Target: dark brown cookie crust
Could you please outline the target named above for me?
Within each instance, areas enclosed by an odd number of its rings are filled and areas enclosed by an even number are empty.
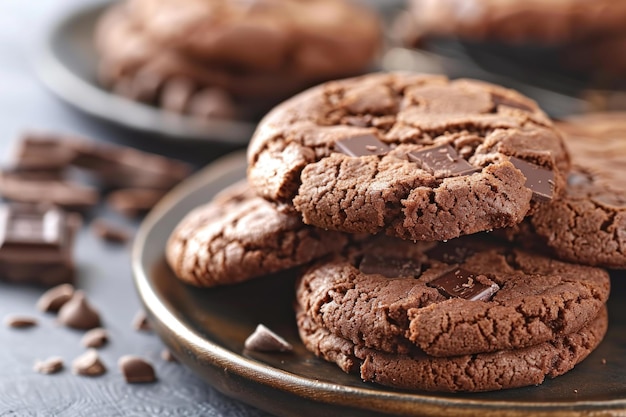
[[[534,233],[543,237],[548,246],[552,248],[560,258],[574,262],[620,269],[626,269],[626,113],[607,113],[581,116],[559,124],[560,128],[566,133],[566,144],[571,151],[573,167],[568,178],[568,183],[564,196],[541,208],[530,220]]]
[[[385,353],[355,345],[350,341],[336,336],[312,320],[303,312],[298,313],[297,320],[300,336],[307,349],[324,359],[335,363],[346,372],[359,372],[362,380],[401,389],[451,392],[464,391],[475,392],[499,390],[541,384],[546,377],[554,378],[567,372],[587,357],[601,342],[608,326],[608,315],[604,306],[597,316],[576,332],[559,336],[553,340],[522,349],[451,357],[431,357],[418,352],[402,355]]]
[[[610,284],[608,273],[601,269],[561,262],[500,244],[482,241],[475,235],[446,243],[375,242],[368,248],[357,250],[346,257],[338,255],[329,260],[320,260],[304,272],[297,286],[297,302],[311,319],[334,334],[357,345],[392,353],[405,353],[417,346],[431,356],[447,356],[517,349],[548,341],[576,331],[595,316],[608,299]],[[456,297],[448,298],[428,284],[455,266],[485,276],[499,285],[500,289],[489,301],[472,301]],[[423,266],[421,275],[391,278],[378,274],[362,273],[359,264],[364,257],[373,254],[383,258],[403,257]],[[440,253],[447,253],[448,259],[443,263]],[[460,259],[454,254],[466,254]]]
[[[509,160],[513,156],[541,166],[555,173],[555,193],[559,192],[569,161],[560,136],[535,103],[513,91],[481,82],[466,80],[449,81],[443,77],[400,73],[380,73],[323,84],[298,95],[275,108],[260,124],[248,148],[248,177],[251,185],[268,200],[293,203],[305,222],[322,228],[357,233],[377,233],[383,231],[391,235],[414,240],[441,240],[519,223],[531,209],[532,192],[526,185],[526,177]],[[410,152],[447,144],[479,171],[471,175],[439,177],[421,169],[406,156]],[[370,134],[393,148],[386,154],[352,157],[337,151],[336,145],[339,140]]]
[[[340,233],[317,230],[303,224],[296,215],[279,211],[274,205],[257,196],[242,182],[228,188],[213,201],[190,212],[179,224],[170,237],[166,250],[166,256],[169,264],[180,279],[193,285],[205,287],[236,283],[303,264],[332,252],[341,250],[348,242],[348,237]]]

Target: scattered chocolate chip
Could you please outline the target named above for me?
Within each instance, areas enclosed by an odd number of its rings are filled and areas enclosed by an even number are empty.
[[[262,324],[259,324],[254,331],[245,341],[244,345],[245,349],[263,352],[289,352],[293,350],[292,345]]]
[[[22,315],[9,315],[4,318],[4,322],[6,326],[14,328],[25,328],[32,327],[37,325],[37,320],[33,317]]]
[[[510,162],[518,169],[519,169],[526,178],[525,186],[531,189],[533,193],[533,199],[540,201],[551,201],[554,191],[554,173],[550,170],[543,168],[540,166],[515,157],[510,157]]]
[[[100,359],[98,354],[95,349],[90,349],[72,361],[72,373],[85,376],[90,376],[90,377],[103,375],[106,371],[106,368]]]
[[[436,288],[446,297],[456,297],[466,299],[472,301],[488,301],[500,288],[499,286],[484,275],[479,275],[461,268],[455,268],[444,273],[427,284],[430,286]]]
[[[79,223],[78,218],[59,209],[46,205],[37,205],[13,203],[6,205],[0,205],[0,278],[13,282],[32,283],[48,286],[71,282],[74,275],[74,268],[72,258],[72,249],[74,235]]]
[[[170,362],[177,362],[177,360],[174,356],[169,349],[164,349],[161,351],[161,355],[160,355],[163,360]]]
[[[138,331],[151,331],[152,329],[149,323],[146,315],[144,311],[140,309],[135,315],[133,319],[132,324],[133,328]]]
[[[53,374],[58,372],[62,370],[64,366],[63,359],[59,357],[51,357],[41,361],[36,361],[33,368],[37,372],[43,374]]]
[[[336,150],[349,156],[354,156],[383,155],[389,152],[389,146],[381,141],[373,135],[369,134],[360,136],[352,137],[339,140],[334,145]]]
[[[606,365],[607,361],[606,358],[602,358],[601,360],[601,364]]]
[[[38,300],[36,305],[37,309],[43,312],[57,312],[66,302],[70,300],[74,292],[74,287],[70,284],[61,284],[46,291]]]
[[[379,274],[389,278],[402,277],[418,277],[421,273],[421,263],[415,260],[406,258],[393,258],[380,256],[371,254],[365,254],[359,265],[359,270],[366,274]]]
[[[129,188],[117,190],[109,193],[106,199],[107,204],[114,210],[128,217],[137,217],[146,213],[154,207],[157,203],[165,194],[168,190],[156,189]]]
[[[124,243],[128,241],[130,237],[129,233],[125,229],[110,222],[104,219],[96,219],[91,223],[91,227],[94,233],[100,238],[110,242],[117,243]]]
[[[98,348],[104,346],[108,341],[108,333],[105,329],[101,328],[95,328],[86,332],[83,336],[80,342],[82,346],[89,348]]]
[[[100,326],[101,322],[98,312],[89,304],[83,292],[79,290],[75,292],[71,299],[63,305],[59,311],[58,318],[59,322],[66,326],[77,329],[88,330]]]
[[[462,176],[472,174],[481,170],[469,164],[465,159],[459,157],[455,149],[449,145],[442,145],[434,147],[416,151],[412,151],[407,155],[411,161],[418,163],[423,170],[427,171],[436,177]]]
[[[156,381],[156,377],[154,369],[152,365],[144,359],[137,356],[130,355],[126,355],[119,358],[118,365],[127,383],[148,383]]]
[[[572,391],[576,394],[578,394],[578,390],[576,389],[575,389]]]

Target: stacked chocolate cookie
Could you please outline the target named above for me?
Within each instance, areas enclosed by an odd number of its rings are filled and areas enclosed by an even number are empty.
[[[295,304],[299,334],[308,350],[350,372],[359,372],[363,380],[403,389],[447,391],[482,391],[533,385],[569,371],[602,341],[608,322],[605,305],[611,288],[607,271],[600,268],[557,260],[555,255],[521,244],[522,237],[542,248],[546,243],[532,219],[520,227],[525,218],[538,219],[566,198],[577,177],[560,132],[534,102],[511,90],[477,81],[403,73],[383,73],[325,83],[298,95],[276,107],[261,122],[248,148],[248,185],[238,184],[187,216],[172,233],[166,258],[178,276],[193,285],[208,286],[238,282],[300,265]],[[622,220],[614,225],[602,224],[612,230],[619,248],[625,247]],[[494,229],[508,230],[513,239],[503,239]],[[624,215],[618,208],[614,220]],[[602,260],[597,265],[616,266]]]
[[[295,0],[267,0],[245,1],[213,0],[128,0],[109,9],[100,20],[95,35],[96,46],[100,54],[100,79],[105,86],[126,97],[158,106],[170,111],[206,118],[248,118],[261,115],[277,102],[315,83],[334,78],[362,73],[368,69],[377,54],[381,40],[381,27],[376,15],[348,1],[324,0],[305,1]]]

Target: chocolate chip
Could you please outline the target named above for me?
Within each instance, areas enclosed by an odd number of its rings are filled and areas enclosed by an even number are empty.
[[[99,355],[95,349],[90,349],[72,361],[72,373],[79,375],[88,376],[93,377],[102,375],[106,372],[106,368],[100,359]]]
[[[33,317],[22,315],[9,315],[4,318],[4,322],[6,326],[14,328],[25,328],[32,327],[37,325],[37,320]]]
[[[254,331],[245,341],[244,345],[245,349],[263,352],[289,352],[293,350],[292,345],[262,324],[259,324]]]
[[[98,348],[104,346],[108,341],[108,334],[106,330],[102,328],[95,328],[90,330],[84,334],[81,340],[81,345],[88,348]]]
[[[463,158],[459,157],[455,149],[449,145],[441,145],[435,147],[419,150],[421,151],[411,151],[408,155],[410,160],[419,164],[421,168],[429,172],[436,177],[444,177],[469,175],[481,170],[474,167]]]
[[[129,355],[125,355],[118,360],[118,365],[127,383],[148,383],[156,381],[155,371],[152,365],[144,359],[137,356]]]
[[[0,277],[12,282],[33,283],[49,286],[72,281],[74,271],[72,257],[72,248],[74,234],[79,222],[75,217],[60,210],[47,205],[14,204],[0,205]]]
[[[58,357],[51,357],[41,361],[36,361],[33,368],[37,372],[43,374],[53,374],[58,372],[62,370],[64,366],[63,358]]]
[[[381,141],[373,135],[369,134],[338,140],[335,144],[335,150],[350,156],[356,156],[383,155],[389,152],[389,146]]]
[[[144,311],[140,310],[135,315],[133,319],[132,324],[133,328],[138,331],[151,331],[152,329],[149,323],[146,315]]]
[[[170,362],[177,362],[177,360],[173,355],[169,349],[164,349],[161,351],[161,355],[160,355],[163,360]]]
[[[57,312],[66,302],[70,300],[74,292],[74,287],[70,284],[61,284],[46,291],[38,300],[36,305],[37,309],[43,312]]]
[[[415,260],[406,258],[393,258],[386,256],[381,256],[370,254],[365,254],[359,265],[359,270],[365,274],[379,274],[389,278],[402,277],[418,277],[421,273],[421,263]]]
[[[538,201],[549,201],[552,199],[554,191],[554,173],[550,170],[544,168],[540,166],[515,157],[510,157],[510,162],[518,169],[519,169],[526,178],[525,186],[531,189],[533,198]]]
[[[461,268],[455,268],[444,273],[427,284],[438,289],[441,294],[449,298],[454,297],[462,298],[472,301],[488,301],[500,288],[497,284],[490,280],[485,275],[479,275]]]
[[[123,228],[112,223],[104,219],[97,219],[92,222],[91,227],[96,236],[109,242],[118,243],[124,243],[128,241],[130,237],[128,232]]]
[[[100,326],[101,322],[98,312],[88,303],[83,292],[79,290],[75,292],[71,299],[63,305],[59,311],[58,318],[59,322],[66,326],[71,327],[76,329],[87,330]]]

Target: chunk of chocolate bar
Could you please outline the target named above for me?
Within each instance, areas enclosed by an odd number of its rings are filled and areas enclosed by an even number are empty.
[[[540,166],[515,157],[510,157],[510,162],[523,173],[526,178],[525,186],[531,189],[533,193],[532,198],[538,201],[549,201],[552,199],[554,191],[554,173],[550,170],[543,168]]]
[[[0,278],[11,282],[32,283],[50,286],[71,282],[74,275],[74,264],[72,258],[72,253],[74,234],[80,223],[79,218],[74,214],[68,214],[57,208],[43,205],[14,204],[0,206]]]
[[[434,176],[439,178],[444,177],[469,175],[481,170],[469,164],[465,159],[459,157],[455,149],[449,145],[442,145],[417,151],[412,151],[408,154],[408,158],[412,161],[418,163],[421,168],[429,172]]]
[[[21,171],[3,171],[0,175],[0,193],[5,198],[9,200],[26,203],[47,203],[57,205],[68,209],[85,210],[97,204],[99,198],[99,194],[97,190],[93,188],[68,181],[55,180],[50,178],[42,179],[34,179],[26,175],[22,175]]]
[[[466,299],[472,301],[487,301],[500,289],[498,285],[485,276],[471,272],[462,268],[456,268],[446,272],[428,283],[428,285],[438,289],[441,294],[449,298],[456,297]]]
[[[263,352],[289,352],[293,350],[293,348],[291,344],[262,324],[258,324],[254,332],[245,340],[244,345],[245,349]]]
[[[107,195],[106,202],[113,210],[128,217],[136,217],[145,214],[155,206],[165,194],[166,190],[160,189],[138,188],[126,188],[113,191]]]
[[[366,274],[379,274],[389,278],[404,277],[418,277],[421,273],[421,263],[415,260],[406,258],[394,258],[379,256],[372,254],[365,254],[359,265],[359,270]]]
[[[354,156],[383,155],[390,151],[389,146],[381,141],[373,135],[362,135],[339,140],[335,144],[335,150],[350,156]]]
[[[187,177],[191,171],[191,167],[186,163],[155,154],[143,152],[132,148],[83,140],[71,142],[77,156],[73,161],[73,165],[90,172],[105,186],[120,188],[131,187],[141,187],[163,189],[168,189]]]
[[[36,132],[25,132],[19,139],[12,159],[9,165],[22,171],[57,171],[62,170],[69,166],[75,155],[73,149],[66,145],[64,138],[60,135],[52,133]]]

